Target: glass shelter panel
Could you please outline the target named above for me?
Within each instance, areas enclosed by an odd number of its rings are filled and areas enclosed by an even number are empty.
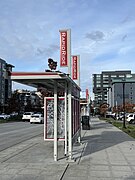
[[[44,112],[45,120],[44,122],[46,123],[44,124],[45,126],[45,137],[46,141],[48,139],[53,139],[54,137],[54,98],[52,97],[53,98],[47,97],[49,98],[45,98],[45,114]],[[59,98],[58,101],[58,139],[64,139],[65,135],[65,102],[64,98]]]

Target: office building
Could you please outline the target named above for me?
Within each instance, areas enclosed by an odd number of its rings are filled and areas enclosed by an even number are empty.
[[[112,85],[110,89],[109,88],[108,97],[108,105],[109,103],[110,107],[114,107],[123,106],[124,102],[126,104],[135,104],[135,77],[134,79],[135,74],[134,76],[133,74],[131,78],[125,78],[124,80],[122,79],[113,79],[112,81]]]
[[[93,88],[94,98],[95,106],[100,106],[100,104],[107,103],[108,101],[108,96],[107,96],[110,86],[111,88],[112,79],[116,79],[114,78],[120,79],[124,79],[132,76],[132,75],[130,70],[124,70],[122,71],[104,71],[100,74],[93,74]]]

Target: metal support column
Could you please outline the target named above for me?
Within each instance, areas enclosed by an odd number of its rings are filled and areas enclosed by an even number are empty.
[[[57,135],[58,134],[57,131],[58,131],[57,124],[57,106],[58,102],[57,91],[57,82],[55,82],[54,91],[54,161],[57,161],[58,151],[58,142],[57,138],[58,140]]]
[[[64,141],[65,145],[65,155],[67,155],[67,145],[68,147],[67,140],[68,140],[67,137],[67,124],[68,126],[67,121],[67,82],[65,82],[65,143]]]
[[[69,160],[72,160],[72,100],[71,97],[72,99],[71,92],[72,94],[71,90],[72,86],[71,81],[68,85],[68,150]]]
[[[78,143],[81,143],[81,122],[80,109],[80,99],[78,99],[79,103],[78,101],[78,112],[79,116],[78,114],[79,122],[79,124],[78,125],[80,129],[79,132]]]

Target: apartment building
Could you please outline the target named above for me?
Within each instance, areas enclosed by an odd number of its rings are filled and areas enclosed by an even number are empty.
[[[36,91],[22,90],[16,90],[16,92],[15,92],[17,96],[16,95],[16,99],[19,105],[19,112],[31,111],[33,111],[31,110],[36,111],[36,109],[42,109],[39,107],[43,107],[43,99],[40,93]]]
[[[93,74],[93,88],[94,98],[94,102],[95,106],[99,106],[100,104],[107,103],[108,101],[108,94],[107,96],[110,86],[111,88],[112,80],[112,79],[116,79],[114,78],[120,79],[124,79],[132,76],[131,71],[129,70],[125,70],[123,71],[104,71],[100,74]]]
[[[12,91],[12,87],[11,78],[10,80],[9,72],[11,72],[13,67],[14,67],[13,65],[9,64],[4,60],[0,58],[0,112],[3,112],[4,111],[4,107],[7,106],[8,99],[11,97]]]

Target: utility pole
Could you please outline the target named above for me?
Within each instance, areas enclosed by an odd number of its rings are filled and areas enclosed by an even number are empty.
[[[123,128],[126,128],[125,117],[125,82],[123,82],[123,107],[124,115],[123,124]]]

